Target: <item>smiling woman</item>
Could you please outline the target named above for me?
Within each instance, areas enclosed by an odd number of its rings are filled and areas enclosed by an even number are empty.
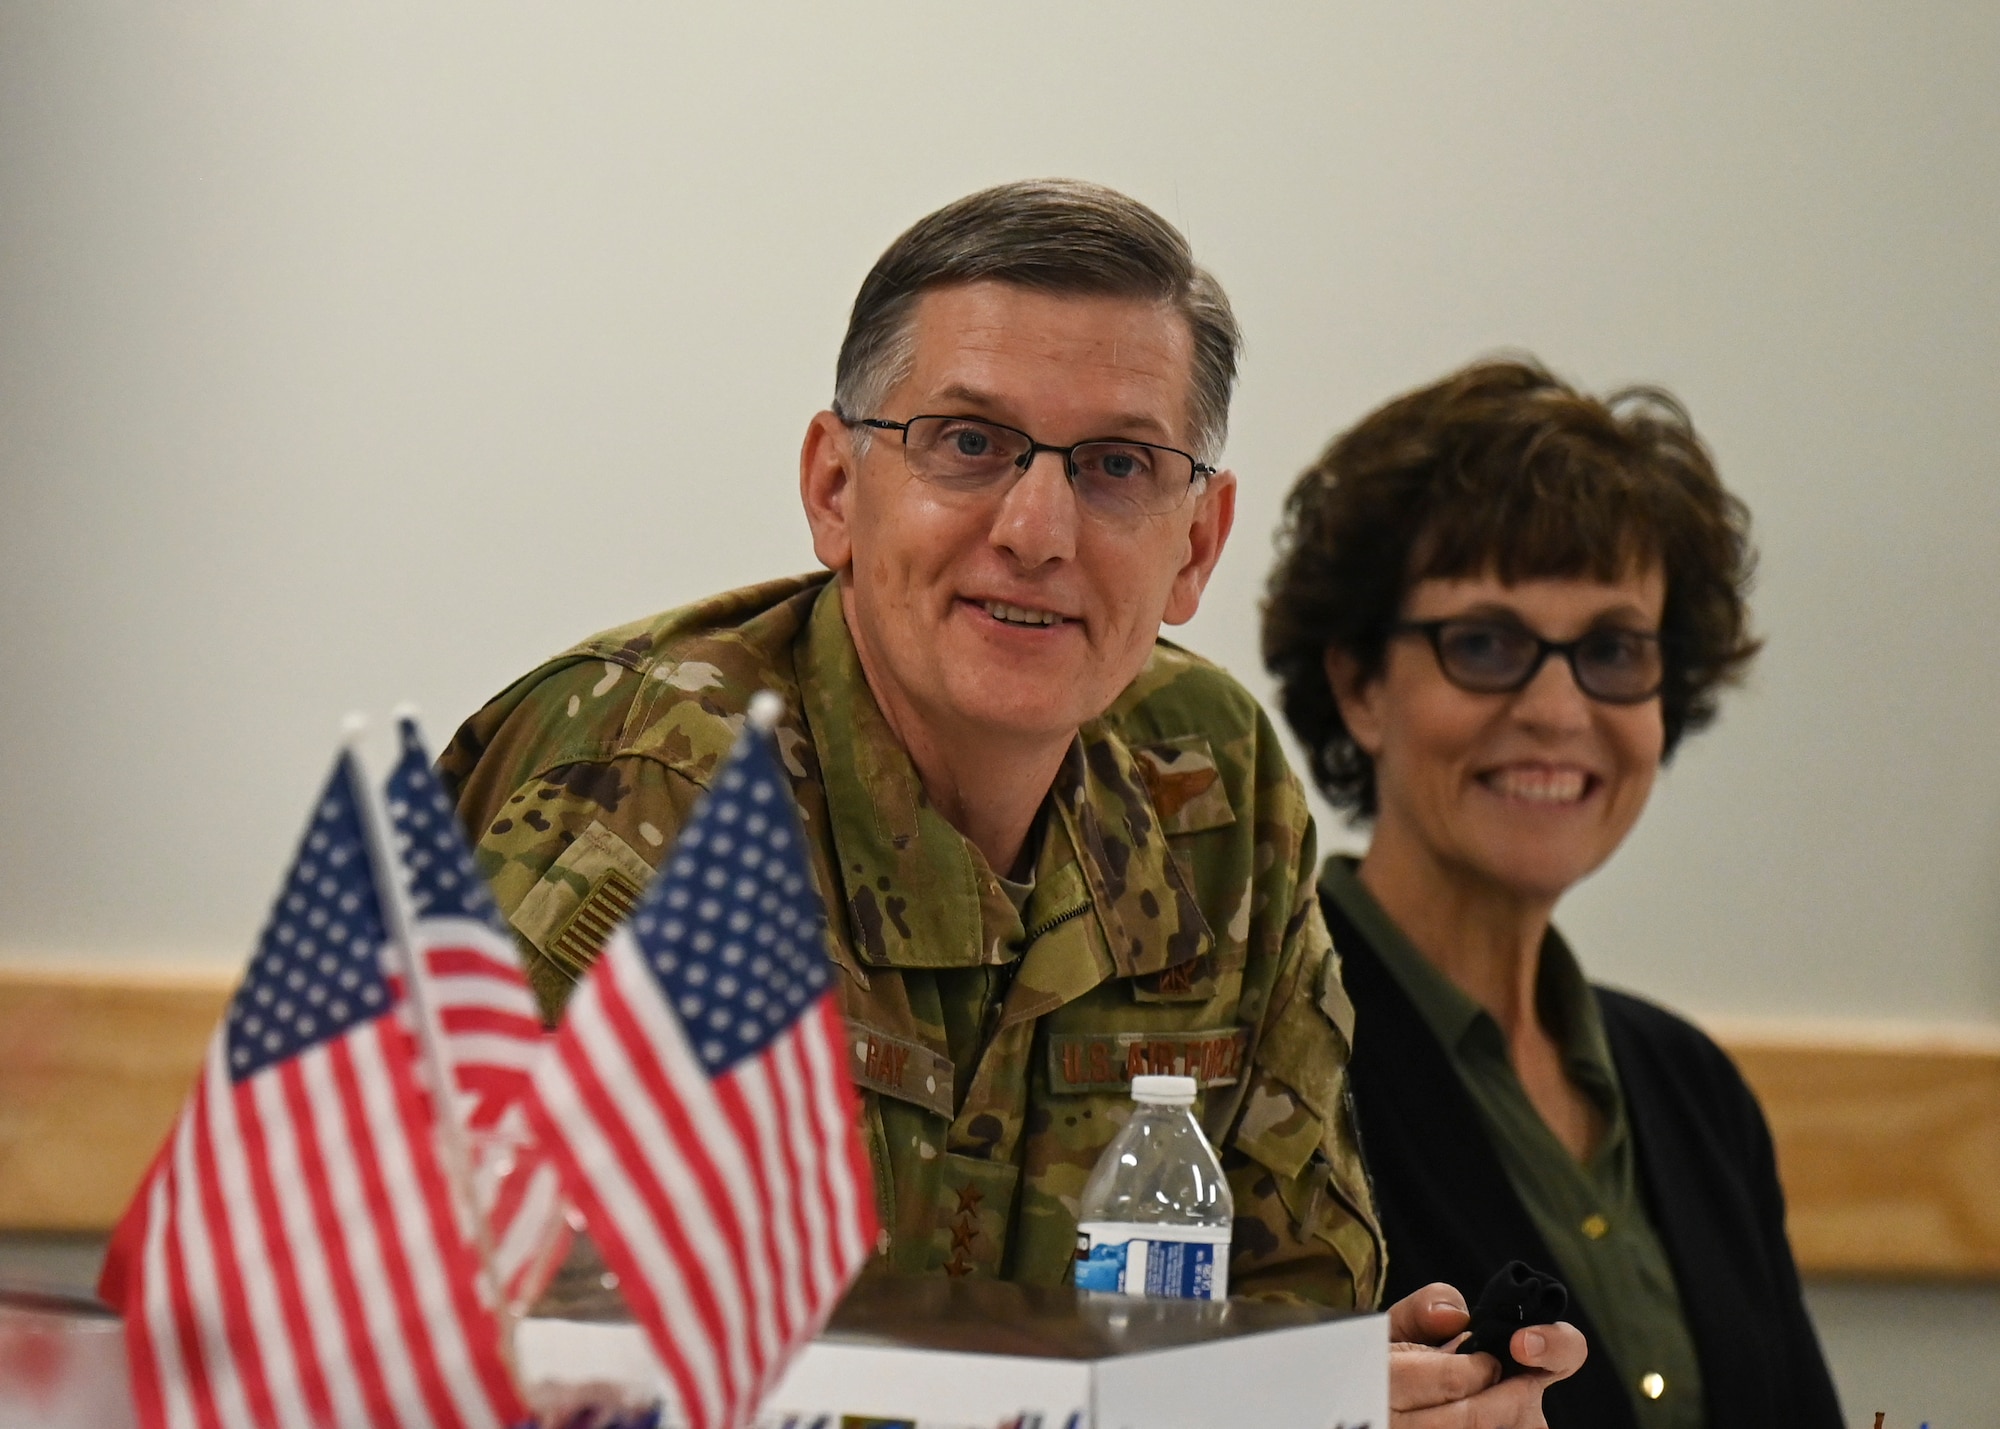
[[[1561,895],[1613,855],[1644,809],[1657,771],[1685,734],[1714,719],[1718,694],[1755,655],[1744,599],[1753,563],[1746,509],[1726,491],[1679,404],[1651,388],[1596,401],[1527,362],[1481,363],[1385,406],[1332,443],[1291,492],[1265,613],[1264,654],[1324,794],[1374,826],[1365,858],[1329,860],[1319,890],[1360,1028],[1350,1077],[1390,1252],[1390,1297],[1436,1279],[1471,1289],[1514,1258],[1561,1272],[1592,1353],[1582,1372],[1545,1395],[1549,1424],[1689,1429],[1780,1425],[1832,1429],[1840,1417],[1788,1250],[1769,1136],[1754,1099],[1722,1053],[1689,1024],[1639,999],[1590,987],[1550,920]]]

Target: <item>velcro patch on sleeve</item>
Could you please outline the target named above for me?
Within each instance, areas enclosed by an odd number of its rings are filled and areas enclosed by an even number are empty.
[[[515,909],[511,922],[524,938],[572,977],[579,977],[594,962],[610,932],[629,915],[653,875],[652,867],[614,832],[595,820],[561,855]]]
[[[954,1063],[922,1044],[848,1022],[848,1066],[855,1085],[918,1106],[949,1119],[953,1115]]]
[[[550,959],[579,977],[593,964],[606,945],[613,931],[630,918],[643,891],[614,867],[600,873],[588,897],[581,902],[544,951]]]
[[[1050,1086],[1055,1094],[1080,1094],[1127,1091],[1134,1075],[1177,1075],[1194,1077],[1199,1088],[1233,1084],[1241,1076],[1248,1039],[1247,1030],[1239,1026],[1219,1029],[1169,1033],[1126,1032],[1104,1033],[1052,1033],[1048,1039]]]

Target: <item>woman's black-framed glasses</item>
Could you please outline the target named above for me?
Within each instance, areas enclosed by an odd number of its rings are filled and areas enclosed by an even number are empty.
[[[1126,439],[1096,439],[1064,447],[1041,443],[1019,429],[970,417],[924,414],[902,422],[871,418],[853,418],[840,415],[849,426],[900,432],[907,468],[921,480],[956,492],[985,493],[1019,478],[1041,452],[1060,455],[1067,476],[1082,505],[1103,516],[1117,518],[1164,514],[1181,506],[1196,478],[1214,475],[1215,468],[1198,462],[1191,453],[1162,445]]]
[[[1447,680],[1469,692],[1489,694],[1513,693],[1528,686],[1550,655],[1559,655],[1567,661],[1578,689],[1591,698],[1611,704],[1637,704],[1656,696],[1664,684],[1664,657],[1660,635],[1612,626],[1596,628],[1571,641],[1547,641],[1517,621],[1484,617],[1461,617],[1440,620],[1398,622],[1391,632],[1421,635],[1428,641]]]

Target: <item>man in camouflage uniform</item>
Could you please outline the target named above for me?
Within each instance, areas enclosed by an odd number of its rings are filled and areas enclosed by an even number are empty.
[[[1159,625],[1189,619],[1230,529],[1235,477],[1207,464],[1221,447],[1237,338],[1226,300],[1171,227],[1128,198],[1082,184],[1019,184],[975,195],[926,218],[891,246],[863,286],[840,358],[835,408],[812,419],[801,460],[801,494],[825,573],[742,589],[596,637],[527,675],[462,727],[441,764],[552,1018],[665,855],[733,743],[753,693],[771,688],[786,704],[779,731],[825,901],[891,1267],[1059,1284],[1070,1276],[1083,1182],[1127,1113],[1132,1075],[1163,1071],[1197,1078],[1197,1113],[1222,1154],[1236,1205],[1230,1288],[1366,1308],[1380,1295],[1384,1256],[1344,1086],[1353,1017],[1313,892],[1315,849],[1305,801],[1261,709],[1216,667],[1158,638]],[[1445,1405],[1464,1424],[1530,1423],[1537,1386],[1485,1388],[1491,1365],[1429,1353],[1397,1361],[1397,1406]],[[1464,1316],[1404,1305],[1398,1337],[1441,1340]]]

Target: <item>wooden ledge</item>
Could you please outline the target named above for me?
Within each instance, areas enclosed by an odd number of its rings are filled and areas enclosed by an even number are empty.
[[[1788,1204],[1788,1229],[1801,1268],[1819,1274],[2000,1278],[2000,1029],[1844,1022],[1757,1022],[1714,1019],[1709,1025],[1757,1093],[1773,1131]]]
[[[0,964],[0,1230],[104,1230],[114,1223],[162,1142],[198,1072],[205,1049],[235,983],[235,971],[124,964],[81,972],[45,966]]]
[[[1758,1093],[1773,1128],[1797,1258],[1807,1273],[2000,1279],[2000,1029],[1859,1022],[1765,1022],[1713,1019],[1708,1024]],[[103,965],[83,973],[55,965],[0,964],[0,1230],[103,1231],[114,1222],[172,1122],[237,975],[234,968]]]

